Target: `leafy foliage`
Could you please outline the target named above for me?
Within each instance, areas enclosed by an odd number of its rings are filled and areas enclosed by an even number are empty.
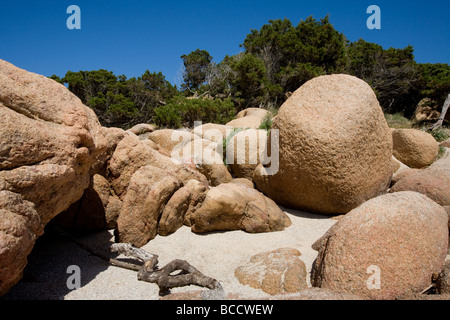
[[[173,99],[166,105],[161,106],[155,109],[154,123],[161,127],[175,128],[188,127],[193,127],[196,121],[200,121],[203,123],[212,123],[225,124],[233,119],[236,113],[232,100],[230,99],[221,100],[217,99],[213,100],[205,99],[191,99],[183,97],[177,97]]]
[[[182,57],[185,69],[183,78],[184,82],[182,85],[182,89],[187,90],[194,91],[199,89],[205,83],[207,75],[207,70],[212,60],[212,58],[208,52],[204,50],[197,49],[189,54],[180,56]]]
[[[367,42],[361,39],[348,45],[348,60],[347,72],[364,80],[370,84],[376,93],[382,107],[386,111],[393,113],[401,112],[410,117],[414,111],[417,104],[421,99],[420,90],[420,78],[416,62],[414,61],[413,48],[409,46],[403,49],[398,49],[390,48],[386,50],[377,44]]]
[[[345,65],[345,39],[344,35],[336,31],[327,16],[318,21],[311,17],[301,21],[295,28],[288,19],[280,20],[271,20],[259,30],[252,30],[245,40],[243,45],[248,53],[258,56],[263,60],[268,72],[267,76],[274,83],[280,84],[284,91],[293,91],[307,81],[319,75],[339,72]]]
[[[450,91],[450,67],[446,64],[417,64],[414,58],[414,50],[412,46],[401,49],[392,48],[386,49],[375,43],[366,42],[362,39],[351,43],[331,23],[328,16],[318,20],[311,16],[294,25],[287,19],[271,20],[258,30],[251,30],[241,45],[245,51],[233,56],[227,56],[220,62],[215,62],[208,51],[198,49],[181,57],[185,68],[180,90],[167,81],[162,73],[146,70],[141,77],[128,79],[123,75],[117,76],[107,70],[68,72],[62,79],[55,75],[49,78],[65,85],[87,105],[93,109],[103,125],[128,128],[138,123],[155,123],[162,127],[176,128],[190,126],[196,121],[226,123],[240,110],[252,107],[277,110],[285,100],[288,93],[296,90],[307,81],[318,76],[337,73],[347,73],[365,80],[374,90],[384,111],[408,118],[414,113],[417,104],[422,98],[429,97],[437,104],[442,104]],[[263,129],[270,129],[271,124],[269,119],[263,123]]]
[[[141,77],[128,79],[122,75],[117,77],[111,71],[102,70],[92,71],[67,72],[65,76],[60,82],[68,85],[68,89],[80,98],[83,102],[94,110],[103,125],[127,128],[141,122],[151,122],[154,115],[154,109],[161,105],[163,105],[170,99],[179,94],[178,90],[167,81],[162,73],[151,73],[147,70]],[[54,81],[59,79],[55,76],[53,76]]]
[[[435,101],[440,105],[442,105],[450,92],[450,66],[447,64],[443,64],[439,63],[435,64],[431,64],[419,64],[419,69],[421,77],[422,85],[422,95],[430,98]]]

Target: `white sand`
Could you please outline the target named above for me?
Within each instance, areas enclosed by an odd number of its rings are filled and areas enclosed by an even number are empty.
[[[240,284],[234,275],[234,269],[248,262],[254,254],[290,247],[299,250],[302,254],[301,258],[307,266],[308,276],[317,254],[310,246],[338,221],[326,217],[283,209],[293,222],[292,226],[281,232],[258,234],[250,234],[240,231],[211,233],[206,235],[198,235],[191,232],[190,228],[184,227],[168,237],[159,236],[147,244],[144,249],[159,256],[159,266],[163,266],[174,259],[184,259],[205,274],[220,281],[226,294],[238,294],[242,297],[257,298],[269,297],[264,292]],[[157,285],[138,281],[135,272],[108,265],[102,260],[86,252],[68,241],[58,241],[58,244],[52,243],[45,244],[31,256],[29,266],[26,270],[26,277],[4,298],[9,299],[18,298],[84,300],[88,299],[103,300],[150,300],[159,299]],[[85,237],[80,240],[101,251],[113,241],[113,232],[109,231]],[[66,282],[69,275],[66,271],[69,265],[78,265],[81,270],[81,288],[73,291],[67,289]],[[205,290],[191,285],[190,287],[172,289],[172,293]]]

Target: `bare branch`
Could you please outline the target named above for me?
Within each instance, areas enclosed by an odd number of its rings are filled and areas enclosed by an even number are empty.
[[[172,288],[194,285],[211,289],[219,292],[223,292],[223,289],[218,281],[204,275],[198,270],[187,262],[183,260],[174,260],[161,269],[157,269],[158,256],[149,253],[142,249],[136,248],[129,244],[125,244],[114,244],[110,247],[112,251],[118,253],[123,254],[129,257],[132,257],[144,262],[143,266],[139,268],[137,277],[139,281],[143,281],[157,284],[159,287],[161,296],[168,294]],[[177,274],[173,275],[175,271],[181,271]],[[219,294],[218,296],[224,296]]]
[[[442,112],[440,117],[439,120],[429,129],[434,130],[439,128],[443,125],[445,117],[448,111],[448,109],[450,105],[450,94],[449,94],[443,106]]]

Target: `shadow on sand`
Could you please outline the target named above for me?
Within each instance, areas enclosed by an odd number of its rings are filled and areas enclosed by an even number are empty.
[[[89,283],[100,273],[110,267],[108,262],[88,252],[66,237],[62,235],[50,227],[47,227],[44,235],[37,240],[32,252],[28,257],[28,263],[25,269],[22,280],[13,287],[7,294],[0,298],[0,300],[63,300],[66,295],[71,291],[67,285],[68,280],[74,273],[67,273],[69,266],[78,266],[80,269],[81,288]],[[84,243],[86,243],[96,251],[108,257],[114,258],[118,255],[109,252],[109,248],[113,240],[112,234],[108,231],[103,231],[98,233],[86,235],[77,235],[77,239]]]

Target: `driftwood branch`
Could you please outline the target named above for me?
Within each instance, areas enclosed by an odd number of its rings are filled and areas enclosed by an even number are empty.
[[[126,244],[120,243],[122,244],[113,244],[111,247],[111,251],[117,253],[122,254],[128,257],[132,257],[137,259],[143,262],[151,265],[154,270],[157,266],[158,260],[158,256],[156,255],[151,254],[146,251],[145,250],[133,247],[131,244]]]
[[[157,284],[160,290],[159,293],[162,296],[168,294],[172,288],[194,285],[222,292],[224,292],[220,284],[217,280],[206,276],[186,261],[180,260],[175,260],[169,263],[164,267],[160,269],[157,268],[158,260],[158,256],[149,253],[141,249],[136,248],[129,244],[115,244],[111,246],[111,251],[130,257],[135,258],[145,263],[138,269],[138,280]],[[178,273],[173,274],[178,271]]]
[[[205,276],[198,270],[187,262],[182,260],[174,260],[161,269],[157,268],[158,260],[158,256],[150,253],[142,249],[134,247],[130,244],[125,244],[121,243],[111,245],[110,251],[140,260],[141,264],[135,264],[126,262],[111,258],[106,255],[94,250],[68,233],[56,227],[54,227],[57,232],[73,241],[83,249],[115,266],[138,272],[138,280],[158,284],[161,296],[168,294],[172,288],[194,285],[211,289],[211,292],[201,295],[206,299],[212,299],[216,300],[223,299],[225,295],[221,284],[215,279]],[[178,274],[172,274],[177,271],[181,271]]]
[[[450,104],[450,94],[449,94],[443,106],[443,108],[439,120],[429,129],[434,130],[443,126],[444,120],[449,108]]]
[[[144,265],[138,273],[138,280],[158,284],[160,291],[160,295],[165,295],[170,293],[170,289],[177,287],[182,287],[192,285],[203,287],[213,290],[222,289],[218,281],[203,274],[187,262],[182,260],[174,260],[161,269],[159,270],[151,269],[151,265]],[[175,271],[181,271],[177,274],[173,275]]]

